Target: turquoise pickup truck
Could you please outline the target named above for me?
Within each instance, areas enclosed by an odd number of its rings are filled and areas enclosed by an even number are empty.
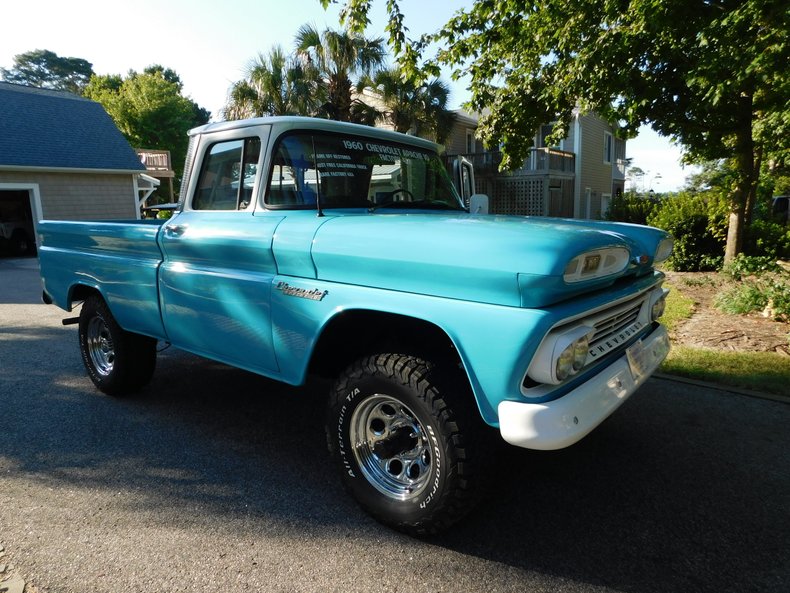
[[[144,388],[155,369],[157,341],[293,385],[302,385],[310,373],[333,378],[326,427],[329,449],[345,486],[363,508],[386,525],[417,535],[439,532],[465,515],[484,484],[485,444],[495,428],[506,442],[521,447],[546,450],[566,447],[582,439],[626,400],[663,361],[670,345],[660,321],[667,292],[655,265],[670,256],[673,240],[662,230],[628,224],[479,214],[486,203],[467,211],[432,142],[383,130],[310,118],[276,117],[210,124],[191,131],[181,203],[170,220],[95,221],[91,222],[41,221],[40,261],[45,301],[68,311],[79,305],[79,345],[86,370],[98,390],[118,396]]]

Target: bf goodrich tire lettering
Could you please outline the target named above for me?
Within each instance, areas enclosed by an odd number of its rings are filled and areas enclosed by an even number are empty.
[[[339,467],[344,485],[362,507],[382,523],[415,535],[431,534],[442,530],[464,516],[473,503],[477,489],[472,435],[473,425],[469,408],[472,396],[467,387],[449,371],[413,356],[397,354],[381,354],[359,360],[343,373],[335,385],[329,407],[327,425],[329,447]]]

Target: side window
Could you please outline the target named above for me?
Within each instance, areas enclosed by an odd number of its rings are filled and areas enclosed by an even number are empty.
[[[197,189],[191,207],[196,210],[233,210],[246,209],[252,199],[252,195],[261,145],[258,137],[221,142],[211,146],[201,168]]]
[[[273,165],[267,193],[266,202],[271,205],[282,205],[295,206],[310,205],[314,208],[316,203],[317,176],[315,164],[313,158],[313,138],[306,135],[293,135],[285,138],[281,141],[273,158]]]

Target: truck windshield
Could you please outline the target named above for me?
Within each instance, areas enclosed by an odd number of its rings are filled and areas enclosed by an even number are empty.
[[[319,198],[322,209],[345,208],[367,208],[372,211],[386,208],[405,209],[463,210],[462,204],[441,161],[434,152],[409,145],[362,137],[306,132],[290,134],[281,138],[275,151],[265,199],[267,206],[275,208],[315,209]]]

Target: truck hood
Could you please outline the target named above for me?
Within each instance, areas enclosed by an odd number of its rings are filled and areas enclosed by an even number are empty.
[[[322,280],[457,299],[512,306],[543,307],[610,284],[626,274],[644,274],[652,269],[653,257],[659,242],[669,235],[657,229],[627,224],[530,217],[419,213],[375,213],[337,217],[326,221],[317,231],[313,241],[312,254],[317,276]],[[570,260],[586,251],[615,246],[629,250],[631,264],[618,274],[602,279],[567,284],[562,276]]]

